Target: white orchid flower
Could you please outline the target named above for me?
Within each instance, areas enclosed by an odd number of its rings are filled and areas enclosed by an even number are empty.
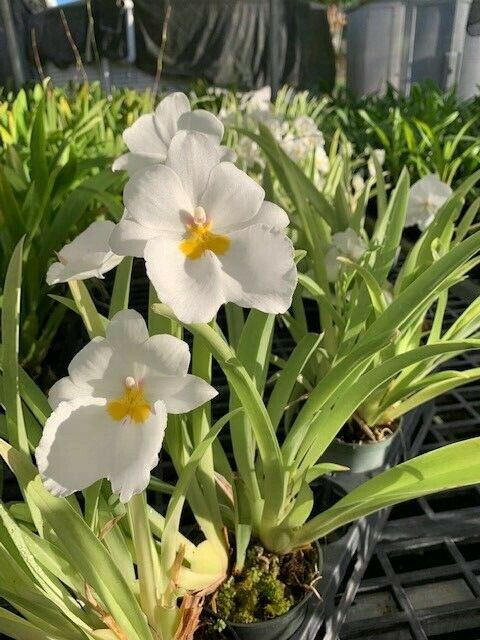
[[[452,190],[450,186],[440,180],[437,175],[430,174],[417,181],[410,189],[405,226],[408,227],[417,225],[420,230],[425,230],[433,221],[438,210],[452,194]]]
[[[169,146],[175,134],[181,130],[189,130],[201,132],[210,137],[212,141],[220,145],[224,132],[224,127],[221,121],[213,114],[205,110],[199,109],[192,111],[188,97],[184,93],[176,92],[164,98],[157,106],[154,113],[143,115],[131,126],[124,131],[123,138],[129,152],[119,157],[113,164],[112,170],[125,170],[131,175],[136,171],[152,164],[157,164],[165,162]],[[225,157],[230,159],[231,152],[225,147],[221,147]]]
[[[296,132],[297,136],[301,137],[306,139],[310,146],[314,147],[319,146],[323,147],[325,144],[325,140],[322,132],[318,128],[314,120],[310,116],[304,115],[296,117],[293,122],[293,127]]]
[[[253,127],[259,123],[267,127],[278,142],[282,141],[284,136],[288,134],[289,128],[289,123],[280,116],[272,113],[271,111],[263,110],[257,110],[249,113],[248,116],[251,119]]]
[[[260,148],[258,144],[248,136],[241,136],[237,144],[236,149],[239,164],[247,168],[252,168],[256,166],[264,167],[265,163],[261,153]]]
[[[92,277],[103,278],[104,274],[115,267],[123,260],[123,256],[116,255],[110,250],[109,239],[115,226],[112,221],[98,221],[93,223],[70,243],[66,245],[57,253],[58,261],[52,264],[47,271],[46,281],[50,285],[70,281],[87,279]]]
[[[47,421],[36,454],[38,468],[47,489],[57,496],[66,496],[89,486],[99,479],[106,478],[110,480],[113,491],[120,494],[120,501],[125,502],[148,486],[151,469],[157,464],[167,422],[167,413],[179,414],[190,411],[214,397],[217,393],[206,381],[187,373],[191,356],[186,343],[170,335],[157,335],[150,337],[144,319],[132,309],[117,313],[107,327],[106,338],[96,338],[84,347],[70,363],[68,376],[58,381],[51,389],[48,399],[54,411]]]
[[[252,179],[230,162],[220,162],[220,150],[201,134],[192,132],[179,132],[172,141],[165,165],[150,167],[138,173],[127,183],[124,193],[126,214],[114,230],[110,242],[115,251],[127,255],[144,256],[148,275],[160,299],[171,307],[181,321],[189,323],[209,322],[223,303],[232,302],[244,307],[252,307],[268,313],[283,313],[290,306],[298,275],[293,258],[293,246],[282,230],[288,225],[288,216],[279,206],[264,201],[265,191]]]
[[[295,162],[301,162],[306,159],[311,150],[311,146],[306,138],[298,137],[295,133],[291,132],[285,136],[285,137],[280,144],[285,153]]]
[[[357,235],[353,229],[349,228],[343,232],[339,232],[332,235],[332,245],[325,255],[325,263],[328,281],[333,283],[336,279],[341,266],[340,262],[336,259],[339,257],[344,257],[356,262],[363,256],[367,249],[367,245],[361,237]]]
[[[240,100],[240,109],[249,112],[261,111],[266,112],[271,111],[272,107],[271,98],[271,89],[268,85],[259,89],[243,94]]]

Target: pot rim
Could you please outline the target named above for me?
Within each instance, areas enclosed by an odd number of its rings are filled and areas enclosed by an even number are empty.
[[[398,425],[393,434],[385,438],[384,440],[372,442],[373,441],[367,441],[360,443],[355,443],[347,442],[341,439],[336,436],[331,442],[329,446],[333,444],[339,445],[356,450],[357,449],[361,449],[365,447],[386,447],[390,445],[400,432],[402,428],[403,424],[403,416],[401,416]]]

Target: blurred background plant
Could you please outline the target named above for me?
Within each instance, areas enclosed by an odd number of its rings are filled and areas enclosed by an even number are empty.
[[[122,150],[121,130],[137,117],[146,106],[146,97],[123,89],[110,104],[97,85],[81,87],[72,94],[46,84],[20,91],[17,95],[7,94],[0,107],[0,280],[4,281],[7,266],[15,245],[25,234],[25,284],[23,294],[23,333],[21,361],[35,376],[63,319],[63,312],[52,306],[45,280],[46,268],[56,249],[96,218],[120,216],[123,209],[120,203],[122,178],[110,171],[111,160]]]

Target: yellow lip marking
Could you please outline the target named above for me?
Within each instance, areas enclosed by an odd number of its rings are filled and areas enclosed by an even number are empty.
[[[125,379],[124,393],[121,397],[109,402],[106,408],[109,415],[116,421],[121,421],[128,417],[134,422],[138,424],[144,423],[150,416],[151,412],[151,407],[145,398],[143,386],[141,384],[137,384],[133,378],[129,376]]]
[[[180,243],[179,247],[182,253],[188,258],[194,260],[200,258],[207,250],[211,251],[217,255],[223,255],[228,251],[230,244],[230,240],[228,236],[216,234],[211,232],[212,222],[207,222],[205,212],[202,207],[196,207],[193,217],[193,223],[186,225],[188,233],[187,238]]]

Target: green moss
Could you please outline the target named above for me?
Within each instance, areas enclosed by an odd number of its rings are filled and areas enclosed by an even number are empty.
[[[262,621],[276,617],[288,612],[295,603],[295,599],[289,588],[280,578],[280,561],[278,557],[264,552],[263,547],[255,546],[248,551],[244,570],[240,576],[233,576],[220,588],[215,598],[215,605],[216,613],[223,619],[238,623],[250,623]]]

